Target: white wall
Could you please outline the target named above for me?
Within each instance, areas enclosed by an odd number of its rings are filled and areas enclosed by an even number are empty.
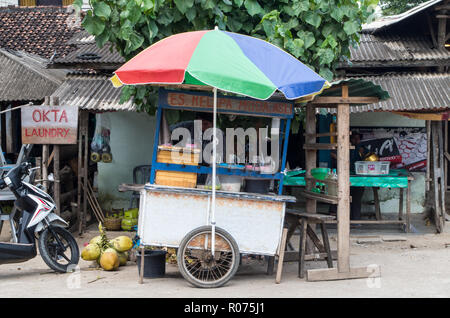
[[[155,118],[144,113],[128,112],[112,112],[100,114],[102,116],[108,116],[111,124],[111,130],[110,143],[113,159],[112,163],[98,163],[98,183],[99,195],[102,206],[106,209],[110,209],[110,201],[114,207],[128,207],[131,192],[126,192],[122,193],[118,192],[118,185],[122,183],[133,183],[132,171],[134,167],[140,165],[151,164],[153,147],[153,141],[155,130]]]
[[[425,127],[425,121],[412,119],[399,115],[387,112],[367,112],[363,113],[352,113],[350,117],[350,125],[357,127]]]

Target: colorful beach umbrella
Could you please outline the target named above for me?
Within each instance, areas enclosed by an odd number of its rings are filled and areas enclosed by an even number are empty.
[[[320,93],[324,88],[329,87],[327,81],[291,55],[277,47],[265,41],[252,37],[216,29],[212,30],[186,32],[170,36],[152,45],[137,55],[117,70],[112,80],[115,86],[149,84],[182,84],[205,85],[214,87],[220,90],[239,94],[263,100],[270,98],[276,90],[281,91],[287,99],[295,99]]]

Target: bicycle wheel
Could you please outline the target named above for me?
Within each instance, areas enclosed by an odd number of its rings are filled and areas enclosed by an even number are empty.
[[[188,233],[183,239],[178,250],[177,257],[179,270],[184,278],[196,287],[205,288],[216,288],[224,285],[232,278],[238,269],[240,253],[237,244],[230,234],[221,228],[216,227],[215,232],[215,252],[212,256],[211,245],[212,231],[210,226],[203,226]]]

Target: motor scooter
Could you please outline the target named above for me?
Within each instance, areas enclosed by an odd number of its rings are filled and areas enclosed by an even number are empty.
[[[15,166],[5,175],[0,179],[0,190],[8,187],[15,197],[14,208],[9,218],[11,226],[11,242],[0,242],[0,264],[15,263],[25,262],[33,258],[37,255],[37,244],[41,256],[46,264],[52,269],[59,272],[66,272],[73,271],[79,260],[79,250],[77,242],[69,231],[64,228],[68,226],[67,222],[55,213],[56,206],[51,196],[36,186],[24,181],[24,178],[30,174],[31,170],[31,163],[24,162]]]

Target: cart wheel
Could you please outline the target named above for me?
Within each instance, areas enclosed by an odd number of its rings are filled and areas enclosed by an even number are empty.
[[[202,226],[188,233],[183,239],[179,247],[177,254],[178,267],[184,278],[196,287],[205,288],[214,288],[222,286],[232,278],[238,269],[240,255],[238,246],[232,236],[223,229],[216,227],[215,232],[215,252],[213,257],[211,250],[211,226]]]

